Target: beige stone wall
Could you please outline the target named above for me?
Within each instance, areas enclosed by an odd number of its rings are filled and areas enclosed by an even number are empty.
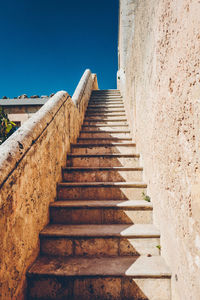
[[[33,116],[33,114],[37,112],[41,107],[41,105],[37,105],[33,106],[10,106],[4,107],[5,114],[6,113],[7,113],[9,120],[13,121],[14,122],[20,122],[21,124],[21,125],[27,120]]]
[[[173,273],[172,282],[173,299],[186,300],[190,299],[195,300],[200,299],[200,175],[200,57],[200,2],[196,0],[151,0],[133,1],[121,0],[121,14],[128,14],[128,5],[132,2],[133,8],[129,31],[128,45],[125,64],[120,60],[120,69],[118,73],[118,84],[125,98],[127,112],[132,129],[133,135],[137,143],[138,149],[141,154],[145,173],[145,179],[149,186],[148,193],[151,197],[154,207],[154,220],[160,229],[162,236],[162,254],[165,258]],[[119,51],[123,53],[126,46],[121,43]],[[123,38],[124,31],[120,29],[120,39]],[[123,28],[121,19],[119,28]]]
[[[5,300],[20,300],[24,299],[26,284],[26,280],[25,276],[27,269],[35,259],[39,252],[39,233],[44,226],[48,223],[49,212],[49,203],[55,199],[56,195],[56,184],[61,178],[61,167],[65,165],[67,154],[70,149],[70,143],[75,142],[78,135],[90,95],[93,88],[97,88],[96,83],[96,77],[87,70],[83,77],[83,81],[78,90],[79,102],[75,105],[75,99],[71,98],[66,92],[59,92],[54,96],[30,119],[19,129],[4,143],[0,147],[0,184],[1,188],[0,203],[0,299]]]

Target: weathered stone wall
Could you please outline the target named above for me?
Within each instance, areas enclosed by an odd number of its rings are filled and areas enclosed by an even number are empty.
[[[84,115],[92,89],[97,88],[96,77],[87,70],[82,78],[82,82],[75,94],[80,96],[78,103],[65,92],[59,92],[54,96],[30,119],[19,129],[4,143],[0,147],[0,184],[1,188],[0,203],[0,299],[5,300],[21,300],[25,298],[26,284],[26,280],[25,276],[27,269],[37,256],[39,252],[39,232],[48,222],[49,203],[55,199],[56,195],[56,184],[61,178],[61,167],[65,165],[66,161],[67,153],[70,149],[70,143],[75,142],[78,136]]]
[[[41,105],[36,105],[34,106],[8,106],[4,108],[5,113],[7,113],[9,120],[10,120],[14,122],[20,122],[21,124],[21,125],[27,120],[33,116],[33,114],[37,112],[41,107]]]
[[[200,298],[200,286],[199,282],[200,274],[200,73],[200,1],[180,0],[121,0],[121,7],[120,16],[130,19],[130,11],[128,6],[132,5],[132,18],[128,26],[128,44],[119,43],[119,53],[127,52],[125,62],[119,57],[120,69],[118,73],[118,85],[125,98],[126,108],[132,129],[133,135],[136,140],[138,149],[142,156],[145,174],[145,179],[149,187],[148,192],[153,202],[154,208],[154,220],[160,229],[162,236],[162,254],[165,258],[173,273],[172,282],[173,299],[187,300],[189,299],[196,300]],[[120,37],[119,41],[123,41],[124,30],[121,17],[120,19]]]

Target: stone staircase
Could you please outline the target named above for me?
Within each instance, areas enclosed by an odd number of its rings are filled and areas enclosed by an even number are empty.
[[[77,144],[72,145],[71,152],[68,156],[67,165],[63,170],[63,181],[57,185],[57,201],[50,204],[50,223],[40,234],[41,251],[40,255],[27,274],[28,282],[28,299],[33,300],[41,299],[45,300],[50,299],[62,300],[71,299],[91,300],[96,299],[131,299],[170,300],[170,273],[159,253],[160,237],[159,232],[152,223],[152,204],[144,200],[142,193],[146,192],[146,185],[142,180],[142,168],[140,167],[139,156],[136,152],[136,146],[131,139],[122,99],[118,90],[99,90],[92,93],[82,129]]]

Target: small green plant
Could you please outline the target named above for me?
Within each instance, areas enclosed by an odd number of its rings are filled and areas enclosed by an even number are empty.
[[[161,250],[161,245],[157,245],[156,247],[160,250]]]
[[[7,114],[4,111],[3,107],[0,106],[0,145],[15,131],[17,130],[17,127],[15,123],[10,121],[8,118]]]
[[[152,201],[151,200],[150,197],[143,192],[142,195],[144,200],[148,202]]]

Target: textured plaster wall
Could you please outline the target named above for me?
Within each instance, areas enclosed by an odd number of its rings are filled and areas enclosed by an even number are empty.
[[[34,113],[38,111],[41,107],[41,105],[35,105],[33,106],[14,106],[4,107],[4,112],[8,114],[8,117],[11,121],[16,122],[21,122],[21,125],[27,120],[31,117],[32,117]]]
[[[96,81],[94,76],[88,70],[84,77],[84,88],[77,91],[82,93],[79,98],[79,102],[75,104],[74,102],[66,92],[59,92],[53,97],[0,147],[0,184],[1,188],[0,201],[0,299],[5,300],[21,300],[25,298],[26,284],[26,280],[25,275],[28,268],[38,255],[39,251],[39,233],[44,226],[48,223],[49,212],[49,203],[55,199],[56,195],[56,184],[61,178],[61,167],[65,165],[67,153],[70,149],[70,143],[75,142],[79,132],[90,95]]]
[[[200,299],[200,175],[200,16],[200,1],[196,0],[142,0],[121,0],[121,8],[120,15],[129,13],[128,8],[128,2],[132,2],[133,7],[132,14],[132,20],[129,24],[129,40],[128,45],[119,44],[119,53],[124,52],[124,47],[127,47],[126,62],[119,60],[118,85],[125,99],[126,108],[134,137],[137,143],[138,149],[142,156],[145,174],[145,179],[149,186],[148,193],[151,197],[154,207],[154,220],[160,229],[162,236],[162,254],[165,258],[173,273],[172,282],[173,299],[187,300],[189,299],[196,300]],[[122,40],[124,32],[122,22],[120,17],[120,39]]]

